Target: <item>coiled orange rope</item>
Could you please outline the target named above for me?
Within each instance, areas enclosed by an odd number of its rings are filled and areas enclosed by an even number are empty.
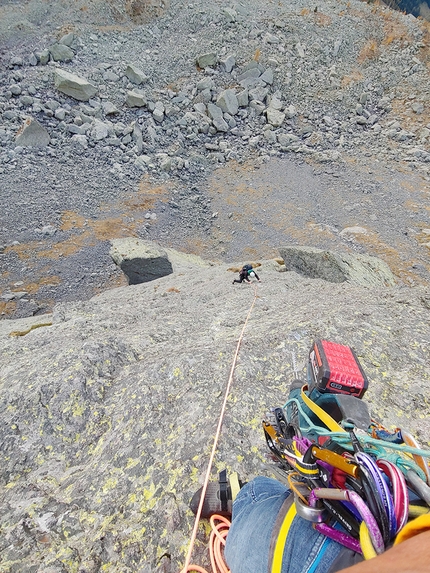
[[[210,559],[213,573],[231,573],[224,559],[223,551],[226,541],[225,542],[231,523],[227,518],[219,515],[213,515],[210,519],[210,523],[212,528],[209,540],[209,545]],[[196,565],[189,565],[187,571],[190,572],[195,571],[199,573],[208,573],[207,570],[200,566]]]
[[[188,573],[194,571],[202,573],[207,573],[201,566],[190,565],[190,561],[192,552],[196,538],[204,500],[218,443],[228,398],[232,383],[240,347],[242,342],[245,330],[257,298],[257,286],[254,286],[254,297],[250,307],[240,335],[237,344],[224,397],[217,428],[204,482],[190,542],[189,548],[184,567],[180,573]],[[217,527],[213,528],[212,533],[216,536],[217,542],[216,549],[214,548],[214,555],[218,555],[218,548],[221,558],[222,556],[222,546],[225,545],[225,538],[227,535],[228,528],[222,527],[220,532]],[[219,570],[223,573],[230,573],[222,558],[222,562],[221,567],[226,567]],[[212,516],[222,522],[229,521],[220,516]],[[212,563],[212,553],[211,555],[211,562],[214,569],[214,573],[218,573],[218,570],[214,568],[214,563]],[[214,533],[215,528],[218,532]]]

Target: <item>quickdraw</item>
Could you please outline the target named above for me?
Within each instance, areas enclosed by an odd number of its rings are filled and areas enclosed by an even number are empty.
[[[345,546],[364,555],[366,559],[381,553],[392,545],[396,536],[406,524],[409,518],[430,511],[430,473],[428,461],[430,451],[421,449],[415,439],[405,430],[396,428],[392,433],[370,417],[367,406],[362,398],[368,386],[368,381],[354,351],[349,347],[318,339],[312,346],[309,356],[306,382],[297,380],[292,383],[289,398],[283,407],[272,408],[267,418],[263,422],[263,429],[272,458],[276,463],[276,473],[283,474],[294,494],[297,516],[312,522],[315,529]]]

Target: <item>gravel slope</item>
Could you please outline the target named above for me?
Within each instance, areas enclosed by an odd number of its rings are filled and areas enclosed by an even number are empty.
[[[383,257],[402,281],[428,281],[428,239],[430,224],[426,207],[429,188],[429,24],[384,8],[357,2],[330,2],[310,7],[302,1],[262,5],[227,2],[153,5],[142,2],[83,2],[49,5],[35,0],[2,4],[0,11],[1,64],[0,129],[1,236],[0,274],[1,314],[4,319],[49,311],[57,301],[86,299],[101,290],[124,284],[124,278],[109,259],[109,238],[134,235],[221,262],[274,255],[278,244],[290,242],[350,249]],[[61,68],[89,80],[98,90],[86,103],[67,96],[55,87],[55,70]],[[36,147],[17,137],[27,117],[39,130]],[[141,71],[142,84],[130,80],[129,65]],[[142,106],[127,105],[130,91],[139,96]],[[341,232],[352,227],[363,229],[359,233]]]

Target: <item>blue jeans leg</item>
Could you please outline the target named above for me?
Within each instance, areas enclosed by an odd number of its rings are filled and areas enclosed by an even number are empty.
[[[277,481],[266,477],[257,477],[242,488],[233,504],[232,524],[228,534],[225,549],[225,558],[232,573],[269,573],[269,550],[273,527],[280,509],[290,492],[284,485]],[[311,523],[296,515],[291,526],[284,549],[282,573],[327,573],[343,546],[330,540],[313,529]]]

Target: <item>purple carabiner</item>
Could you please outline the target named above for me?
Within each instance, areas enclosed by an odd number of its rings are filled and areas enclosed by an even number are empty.
[[[362,550],[359,541],[355,539],[349,535],[338,530],[324,523],[317,523],[313,525],[315,529],[324,535],[353,551],[362,554]]]
[[[397,530],[397,525],[394,504],[389,488],[377,465],[376,461],[368,454],[361,452],[357,452],[354,456],[357,462],[358,463],[363,465],[370,473],[375,483],[379,495],[381,499],[387,515],[389,526],[390,539],[393,539]]]
[[[372,544],[377,554],[379,554],[383,552],[385,548],[383,538],[375,518],[361,497],[354,491],[329,488],[316,488],[310,492],[308,501],[310,506],[315,507],[317,499],[332,499],[342,501],[349,501],[355,506],[368,528]]]

